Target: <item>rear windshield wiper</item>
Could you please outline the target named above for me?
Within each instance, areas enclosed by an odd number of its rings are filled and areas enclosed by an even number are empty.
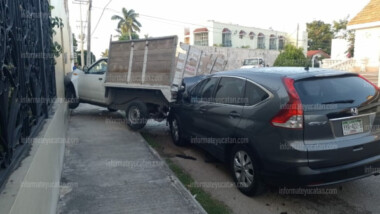
[[[321,104],[333,104],[348,103],[352,103],[355,101],[353,100],[335,100],[337,101],[325,102]]]

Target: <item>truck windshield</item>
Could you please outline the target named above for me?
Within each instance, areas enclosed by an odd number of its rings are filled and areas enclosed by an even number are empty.
[[[246,59],[245,61],[244,59],[243,65],[259,65],[259,60],[257,59]]]

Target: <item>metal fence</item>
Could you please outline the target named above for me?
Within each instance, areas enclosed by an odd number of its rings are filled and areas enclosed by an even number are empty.
[[[30,139],[37,134],[52,105],[56,94],[55,87],[54,57],[52,53],[52,32],[51,25],[50,8],[48,0],[0,0],[0,186],[2,185],[11,172],[19,162],[30,146]]]

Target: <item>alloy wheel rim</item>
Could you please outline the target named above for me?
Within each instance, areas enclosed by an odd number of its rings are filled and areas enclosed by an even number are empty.
[[[140,118],[140,110],[136,107],[132,106],[128,113],[128,115],[129,121],[133,124],[137,124],[139,122]]]
[[[236,152],[233,160],[234,162],[233,167],[234,165],[234,171],[237,182],[238,187],[242,187],[246,188],[250,186],[251,186],[254,181],[254,169],[252,161],[248,154],[244,151],[240,151]]]

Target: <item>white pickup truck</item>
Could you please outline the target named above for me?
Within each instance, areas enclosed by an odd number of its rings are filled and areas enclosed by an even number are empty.
[[[148,119],[154,119],[160,121],[164,120],[168,115],[170,103],[175,101],[177,91],[182,82],[183,77],[214,73],[215,72],[224,70],[227,63],[223,56],[216,54],[206,54],[195,47],[181,43],[182,53],[177,53],[178,47],[177,40],[177,36],[168,36],[170,37],[151,38],[139,40],[125,41],[110,41],[109,58],[102,58],[87,68],[82,71],[78,69],[68,74],[65,78],[65,96],[69,102],[69,107],[73,109],[77,107],[80,103],[88,103],[105,107],[112,111],[122,110],[126,112],[126,117],[127,125],[133,129],[140,129],[144,127]]]

